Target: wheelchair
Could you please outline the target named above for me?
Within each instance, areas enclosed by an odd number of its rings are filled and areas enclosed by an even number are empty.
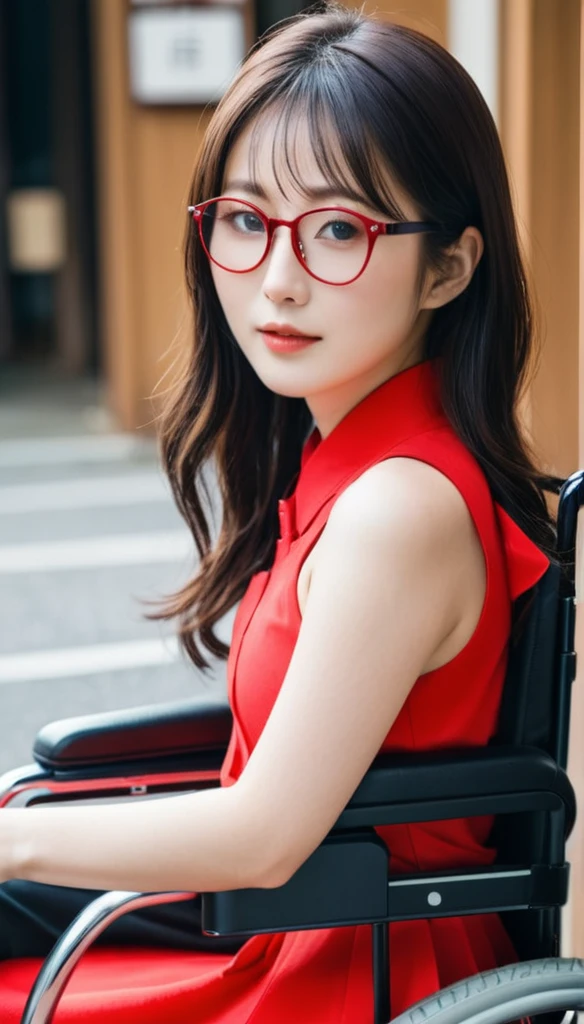
[[[465,979],[409,1008],[393,1024],[495,1024],[540,1015],[544,1021],[560,1021],[565,1011],[584,1009],[584,961],[560,958],[560,909],[567,900],[569,867],[565,859],[565,844],[575,819],[575,795],[566,774],[571,685],[575,675],[575,552],[578,511],[584,503],[584,470],[564,482],[558,503],[557,559],[534,588],[519,601],[497,737],[486,747],[378,756],[325,840],[285,885],[272,889],[247,889],[201,894],[203,932],[208,935],[231,936],[364,924],[372,927],[374,1024],[385,1024],[390,1018],[389,921],[501,912],[521,962]],[[224,699],[204,694],[191,700],[73,718],[50,723],[35,738],[34,763],[0,778],[0,806],[27,806],[79,799],[128,798],[216,786],[231,727],[231,712]],[[388,853],[373,826],[475,816],[494,815],[495,863],[486,868],[392,876],[388,869]],[[21,1024],[50,1024],[65,986],[81,956],[109,924],[129,910],[191,898],[193,893],[107,892],[86,907],[58,941],[42,967],[27,1002]]]

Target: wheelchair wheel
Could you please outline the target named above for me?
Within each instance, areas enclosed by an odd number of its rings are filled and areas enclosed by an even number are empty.
[[[584,961],[579,959],[556,958],[527,961],[475,975],[418,1002],[393,1020],[392,1024],[451,1024],[501,1024],[556,1011],[584,1010]]]

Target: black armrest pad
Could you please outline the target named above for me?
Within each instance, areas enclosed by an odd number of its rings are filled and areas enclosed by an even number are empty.
[[[529,798],[534,797],[539,806],[547,796],[548,803],[563,804],[568,828],[573,824],[575,813],[575,795],[566,774],[546,752],[536,748],[493,746],[410,754],[383,754],[376,759],[336,823],[335,828],[352,828],[367,825],[381,825],[408,821],[437,820],[448,817],[503,812],[505,801],[516,800],[518,809],[528,809]]]
[[[46,768],[60,770],[138,761],[156,761],[167,757],[189,754],[195,751],[212,751],[225,750],[231,733],[232,715],[226,698],[220,695],[200,694],[187,701],[151,705],[70,718],[53,722],[43,727],[36,737],[33,750],[36,761]]]
[[[568,832],[575,817],[575,796],[567,776],[549,755],[537,748],[493,746],[489,747],[381,755],[375,760],[334,827],[350,828],[504,812],[507,800],[508,810],[527,810],[533,805],[539,807],[563,804]],[[207,752],[223,756],[231,734],[232,714],[225,696],[202,694],[187,701],[153,705],[67,719],[50,723],[39,732],[34,747],[34,758],[44,767],[59,773],[112,767],[129,770],[135,765],[171,770],[169,761]]]

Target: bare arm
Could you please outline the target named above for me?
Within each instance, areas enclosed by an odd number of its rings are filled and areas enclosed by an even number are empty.
[[[48,883],[101,889],[218,891],[249,886],[271,887],[287,880],[327,834],[373,760],[417,677],[429,668],[454,636],[459,648],[478,620],[484,592],[482,554],[466,506],[451,484],[433,469],[407,460],[392,460],[368,471],[337,500],[321,539],[299,636],[289,668],[270,717],[239,781],[232,787],[130,804],[9,810],[0,812],[0,880],[15,877]]]

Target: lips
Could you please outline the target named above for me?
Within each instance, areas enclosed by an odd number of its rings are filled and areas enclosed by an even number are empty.
[[[300,340],[304,339],[310,341],[320,340],[319,336],[312,336],[301,332],[292,326],[283,324],[270,323],[259,328],[262,333],[274,334],[283,337],[297,338]]]

